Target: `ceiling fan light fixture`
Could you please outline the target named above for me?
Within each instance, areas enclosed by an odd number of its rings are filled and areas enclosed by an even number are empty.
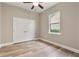
[[[39,3],[37,2],[33,2],[34,7],[35,6],[38,6]]]

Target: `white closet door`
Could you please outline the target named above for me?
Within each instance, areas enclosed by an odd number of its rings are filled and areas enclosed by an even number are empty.
[[[15,42],[19,42],[31,40],[35,37],[35,21],[33,20],[20,18],[14,17],[13,20],[13,41]]]

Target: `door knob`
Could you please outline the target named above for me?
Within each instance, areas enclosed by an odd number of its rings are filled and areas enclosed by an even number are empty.
[[[24,33],[26,32],[28,31],[24,31]]]

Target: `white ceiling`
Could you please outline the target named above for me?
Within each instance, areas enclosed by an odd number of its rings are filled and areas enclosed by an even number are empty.
[[[57,4],[59,2],[47,2],[39,3],[45,8],[43,9],[42,9],[38,7],[34,7],[34,8],[35,9],[31,10],[32,4],[33,3],[29,3],[17,2],[4,2],[7,4],[17,6],[23,8],[27,10],[30,10],[31,11],[40,13],[45,10]]]

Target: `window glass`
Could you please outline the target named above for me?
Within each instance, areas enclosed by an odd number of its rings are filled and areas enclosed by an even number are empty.
[[[49,32],[52,33],[60,33],[60,12],[58,11],[53,14],[49,16]]]

